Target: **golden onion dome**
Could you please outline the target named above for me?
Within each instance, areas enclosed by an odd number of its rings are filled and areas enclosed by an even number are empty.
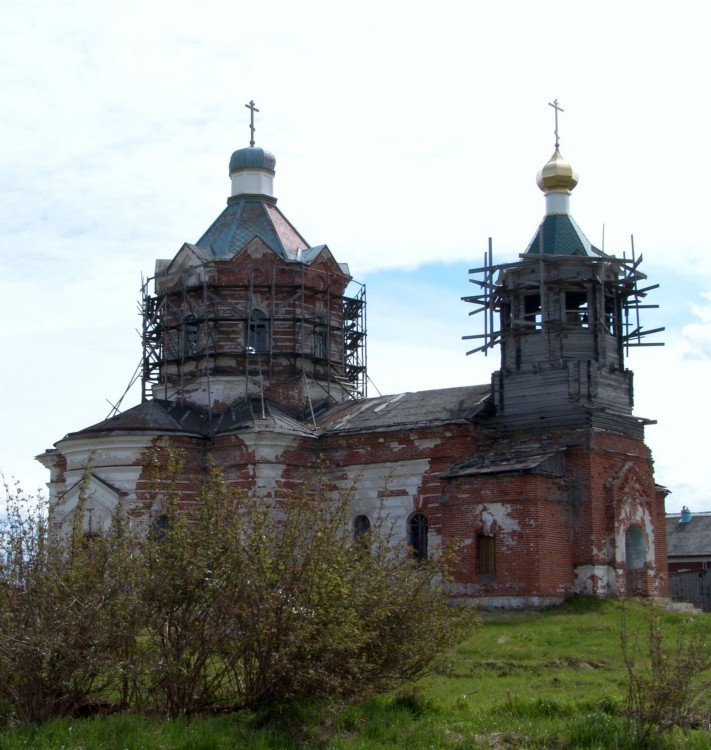
[[[547,193],[554,191],[572,191],[578,183],[578,176],[570,164],[564,160],[557,147],[552,157],[537,175],[537,183],[542,192]]]

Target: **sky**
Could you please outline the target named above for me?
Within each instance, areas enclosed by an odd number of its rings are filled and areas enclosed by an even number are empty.
[[[707,92],[711,58],[703,2],[574,2],[366,0],[357,3],[132,0],[4,0],[0,39],[0,346],[0,469],[30,493],[45,485],[47,473],[33,458],[66,434],[103,420],[125,391],[141,357],[138,305],[142,277],[152,276],[156,259],[173,257],[185,242],[195,242],[224,207],[230,187],[227,169],[231,152],[249,144],[249,100],[257,105],[256,142],[276,155],[275,191],[281,209],[311,245],[325,244],[367,288],[370,395],[489,382],[499,351],[465,356],[472,344],[461,337],[480,331],[463,297],[473,292],[468,270],[480,265],[491,236],[495,262],[511,261],[525,249],[543,216],[545,203],[534,179],[554,150],[552,100],[560,101],[560,149],[581,177],[571,199],[571,213],[592,243],[616,255],[630,252],[631,236],[650,282],[658,284],[642,322],[647,329],[666,326],[662,346],[632,350],[626,364],[635,371],[635,414],[657,421],[646,429],[658,482],[671,490],[667,510],[711,511],[711,471],[706,439],[711,421],[711,256],[708,239],[711,109]],[[139,402],[136,388],[125,394],[122,409]]]

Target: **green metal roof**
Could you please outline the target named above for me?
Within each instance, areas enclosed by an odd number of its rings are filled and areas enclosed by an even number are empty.
[[[237,150],[232,155],[230,160],[229,169],[229,174],[242,169],[263,169],[274,173],[276,161],[274,155],[262,148],[252,146]]]
[[[586,237],[569,214],[550,214],[545,217],[525,251],[526,254],[537,254],[541,252],[541,242],[544,255],[570,255],[597,256],[599,252]]]

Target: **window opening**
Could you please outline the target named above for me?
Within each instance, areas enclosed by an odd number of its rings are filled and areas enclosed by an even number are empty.
[[[490,535],[484,535],[482,534],[477,536],[477,573],[483,575],[494,575],[496,572],[496,552],[495,537]]]
[[[528,324],[527,328],[534,327],[532,328],[541,329],[542,320],[541,299],[540,294],[536,293],[523,296],[524,310],[523,320]]]
[[[643,568],[646,560],[645,542],[644,533],[639,527],[631,526],[627,529],[626,536],[625,552],[626,554],[626,563],[628,570],[639,570]]]
[[[565,291],[565,322],[569,324],[585,328],[589,328],[589,315],[587,293],[584,291]]]
[[[269,351],[269,328],[267,316],[259,309],[252,310],[249,324],[248,347],[256,353],[264,353]]]
[[[416,513],[409,519],[408,540],[409,544],[412,549],[415,559],[423,561],[428,559],[428,521],[426,516],[421,513]]]
[[[615,299],[613,295],[607,294],[605,298],[604,326],[609,333],[614,336],[616,335],[617,327],[617,320]]]
[[[168,516],[164,514],[161,514],[154,519],[152,525],[151,524],[150,536],[152,540],[158,542],[162,540],[168,532],[170,528],[170,520]]]
[[[324,359],[326,358],[326,328],[323,320],[317,319],[313,329],[313,355],[315,358]]]
[[[184,323],[184,343],[183,350],[185,356],[193,356],[197,354],[198,344],[198,332],[199,328],[195,318],[192,314],[186,317]]]
[[[353,529],[354,539],[357,539],[363,535],[370,530],[371,524],[369,518],[365,515],[359,515],[354,518],[353,524]]]

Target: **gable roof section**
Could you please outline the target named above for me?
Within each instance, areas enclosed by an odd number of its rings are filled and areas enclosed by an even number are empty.
[[[198,267],[211,262],[215,259],[213,251],[210,248],[202,247],[189,243],[184,243],[180,250],[164,269],[165,274],[175,273],[189,268]]]

